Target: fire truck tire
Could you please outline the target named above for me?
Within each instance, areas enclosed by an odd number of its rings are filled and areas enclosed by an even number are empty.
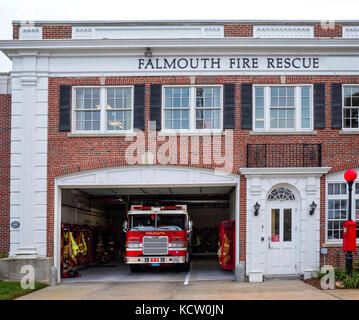
[[[178,269],[179,267],[179,270],[183,272],[187,272],[190,271],[190,262],[186,262],[188,263],[179,264]]]
[[[130,264],[130,271],[133,272],[140,272],[142,270],[142,266],[137,264]]]

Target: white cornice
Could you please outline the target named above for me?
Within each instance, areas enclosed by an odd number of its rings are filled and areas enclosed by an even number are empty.
[[[309,49],[328,49],[333,48],[343,50],[359,48],[359,39],[286,39],[285,42],[281,39],[265,39],[243,38],[217,38],[215,39],[123,39],[100,39],[95,39],[37,40],[4,40],[0,41],[0,50],[6,51],[11,50],[36,49],[46,49],[50,50],[67,49],[77,50],[86,49],[110,49],[153,48],[247,48],[281,48],[285,50],[302,48]]]
[[[331,168],[329,167],[294,167],[274,168],[270,167],[262,168],[264,167],[258,168],[251,168],[239,167],[238,169],[241,175],[250,176],[276,175],[302,175],[300,176],[307,175],[322,175],[328,173]]]

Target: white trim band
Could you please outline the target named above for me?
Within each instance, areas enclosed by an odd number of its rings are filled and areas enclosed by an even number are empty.
[[[260,167],[262,168],[243,168],[239,167],[238,169],[241,175],[249,176],[254,175],[322,175],[328,173],[331,168],[332,167],[294,167],[274,168],[270,167],[266,168]]]

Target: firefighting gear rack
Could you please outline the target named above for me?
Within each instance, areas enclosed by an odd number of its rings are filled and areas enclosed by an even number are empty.
[[[70,274],[74,274],[73,270],[98,263],[105,263],[114,260],[116,257],[116,249],[114,239],[114,227],[93,226],[73,224],[62,223],[61,228],[61,265],[62,277],[69,277]],[[79,276],[79,272],[75,272],[76,275],[71,276]]]
[[[224,269],[235,269],[235,221],[222,221],[219,225],[219,245],[218,256],[220,265]]]

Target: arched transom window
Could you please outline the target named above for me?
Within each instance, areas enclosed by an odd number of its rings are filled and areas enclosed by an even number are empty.
[[[269,201],[278,201],[291,200],[295,200],[295,196],[294,196],[293,192],[286,188],[282,187],[274,189],[269,195],[268,198]]]

